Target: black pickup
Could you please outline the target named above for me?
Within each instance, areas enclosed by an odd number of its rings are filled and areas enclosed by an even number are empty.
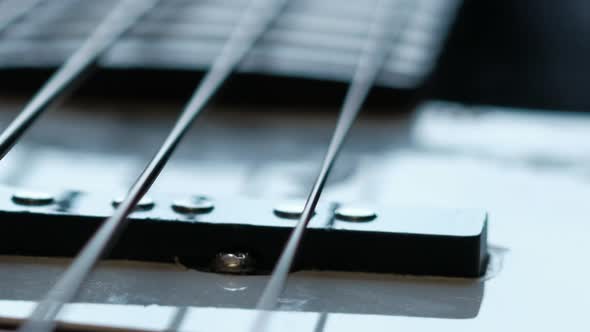
[[[294,268],[299,269],[354,271],[464,277],[477,277],[483,274],[487,260],[487,215],[485,211],[473,210],[452,210],[421,208],[379,207],[374,210],[375,215],[350,221],[334,212],[347,206],[336,203],[320,203],[304,237]],[[108,258],[171,262],[175,261],[196,269],[209,270],[219,253],[248,253],[253,263],[252,273],[267,273],[274,265],[296,220],[273,210],[282,203],[269,200],[253,200],[241,198],[210,198],[211,206],[198,213],[172,208],[176,197],[165,195],[156,197],[142,209],[132,213],[128,227]],[[55,198],[29,202],[22,198],[14,199],[15,189],[0,186],[0,255],[74,256],[106,217],[114,211],[112,198],[97,194],[66,191],[49,196]]]

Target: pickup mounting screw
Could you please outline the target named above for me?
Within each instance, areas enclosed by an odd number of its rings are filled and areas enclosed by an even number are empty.
[[[220,273],[237,274],[244,274],[251,273],[254,269],[254,260],[249,253],[243,252],[222,252],[217,254],[214,260],[213,264],[213,268],[214,272]]]

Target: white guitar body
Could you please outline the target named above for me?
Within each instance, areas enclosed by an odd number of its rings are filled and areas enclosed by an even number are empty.
[[[292,273],[280,302],[280,310],[271,315],[269,331],[315,331],[332,332],[355,331],[588,331],[587,312],[590,307],[589,227],[590,118],[585,116],[489,109],[475,112],[454,104],[430,103],[414,113],[413,121],[392,112],[364,114],[350,137],[322,200],[362,202],[369,205],[463,208],[478,207],[489,211],[489,262],[486,275],[478,279],[468,279],[319,271],[300,271]],[[212,195],[242,195],[278,199],[305,196],[321,157],[334,119],[332,114],[305,112],[247,113],[216,110],[197,125],[152,190],[164,192],[197,192]],[[181,265],[107,260],[99,266],[76,303],[68,305],[59,316],[63,327],[101,330],[250,331],[256,312],[253,308],[269,276],[230,276],[187,269]],[[98,116],[97,112],[81,116],[68,112],[54,115],[2,164],[0,179],[9,185],[38,188],[67,188],[114,193],[128,184],[167,127],[168,117],[143,118],[135,124],[129,119],[141,117],[133,113],[122,119]],[[0,322],[10,328],[27,316],[35,302],[50,288],[70,260],[60,258],[0,256]],[[43,133],[58,129],[64,118],[73,118],[93,142],[47,142]],[[97,120],[113,128],[126,120],[125,131],[92,129]],[[122,145],[110,153],[99,147],[110,139]],[[384,260],[404,252],[375,252]],[[69,234],[47,234],[58,241]],[[263,120],[259,131],[251,131],[253,125]],[[168,106],[151,106],[155,114]],[[63,128],[65,138],[76,130]],[[66,176],[50,175],[60,168]],[[31,162],[25,171],[18,168],[27,161]],[[4,105],[18,105],[19,101],[4,101]],[[111,107],[103,102],[97,110]]]

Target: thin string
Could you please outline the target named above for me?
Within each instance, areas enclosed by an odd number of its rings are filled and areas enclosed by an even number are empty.
[[[390,0],[378,0],[374,10],[374,18],[372,22],[352,80],[348,90],[331,140],[317,177],[305,204],[301,217],[294,228],[266,286],[257,304],[257,309],[261,310],[254,323],[252,330],[258,332],[265,331],[269,314],[268,310],[274,309],[286,283],[287,277],[307,225],[316,207],[329,174],[348,133],[383,65],[391,48],[390,29],[390,20],[392,9]]]
[[[251,0],[233,30],[228,40],[185,107],[177,121],[162,145],[133,185],[124,201],[118,205],[112,216],[105,221],[81,251],[43,300],[41,300],[20,330],[25,331],[45,332],[53,330],[56,325],[55,319],[63,305],[74,298],[91,271],[98,261],[114,244],[128,223],[127,217],[151,186],[163,168],[178,144],[208,101],[245,56],[275,17],[279,14],[286,0]]]
[[[0,160],[4,157],[25,132],[44,111],[54,102],[61,97],[83,79],[101,55],[116,41],[138,20],[156,4],[159,0],[124,0],[116,6],[85,41],[48,80],[38,91],[17,116],[0,135]]]
[[[17,9],[12,11],[7,15],[0,18],[0,32],[4,31],[7,28],[14,23],[22,18],[29,13],[32,9],[40,4],[43,0],[32,0],[26,1],[18,0],[16,1],[11,1],[14,3],[18,3]]]

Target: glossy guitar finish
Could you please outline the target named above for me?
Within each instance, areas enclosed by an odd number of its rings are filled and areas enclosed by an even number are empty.
[[[306,313],[292,316],[298,323],[277,319],[294,331],[314,331],[319,323],[325,331],[350,331],[369,326],[375,331],[390,331],[393,327],[416,332],[431,329],[459,331],[487,331],[531,329],[539,331],[552,331],[568,322],[568,331],[586,331],[584,313],[588,305],[587,266],[583,263],[589,248],[585,238],[589,227],[582,219],[589,213],[585,199],[590,192],[585,171],[588,160],[582,145],[574,143],[586,141],[590,120],[583,116],[549,115],[538,113],[498,113],[492,108],[483,108],[484,112],[474,112],[446,104],[431,104],[431,112],[418,113],[413,126],[399,116],[370,113],[360,119],[324,199],[410,206],[455,207],[486,206],[490,214],[489,236],[491,260],[486,275],[480,279],[439,278],[357,273],[300,271],[292,274],[281,302],[281,309]],[[258,113],[249,113],[242,121],[237,114],[213,113],[193,133],[155,190],[166,192],[178,187],[177,176],[184,173],[182,188],[199,188],[200,193],[240,192],[263,197],[292,197],[305,190],[296,184],[306,180],[306,169],[311,171],[325,135],[323,126],[332,119],[327,113],[308,114],[305,118],[289,112],[263,115],[269,125],[255,133],[236,124],[253,119]],[[181,266],[128,262],[108,262],[100,266],[79,301],[108,304],[86,307],[93,315],[73,315],[91,325],[159,328],[174,321],[174,307],[196,307],[183,326],[188,329],[248,331],[247,313],[228,308],[253,308],[267,276],[233,276],[187,270]],[[122,170],[145,150],[133,142],[149,141],[149,136],[158,136],[157,124],[150,131],[98,133],[89,129],[95,149],[84,148],[75,158],[79,163],[66,167],[69,154],[56,147],[69,143],[69,150],[83,142],[55,142],[52,150],[43,150],[43,131],[59,124],[61,115],[57,114],[32,135],[12,161],[31,159],[26,150],[35,148],[37,160],[23,176],[13,170],[10,177],[23,187],[60,187],[50,175],[65,172],[71,175],[58,181],[69,187],[85,178],[84,171],[77,176],[74,169],[95,167],[95,174],[105,176],[100,184],[87,182],[85,190],[116,192],[116,183],[125,183],[123,172],[109,175],[115,166]],[[4,257],[0,265],[2,277],[0,290],[4,308],[25,311],[15,300],[35,300],[47,290],[65,265],[63,260],[15,257]],[[553,137],[545,144],[537,140],[514,142],[509,147],[499,148],[501,137],[492,135],[500,128],[504,134],[529,132],[538,137]],[[97,142],[108,142],[107,135],[126,137],[101,167],[96,167],[100,149]],[[204,153],[216,151],[215,163],[202,163],[195,171],[188,165],[204,156],[189,142],[215,142],[220,142],[217,147],[204,144]],[[277,134],[279,127],[284,140],[261,144],[266,138]],[[447,141],[433,140],[437,134],[450,131]],[[152,326],[145,317],[153,315],[155,322]],[[115,128],[118,120],[104,120]],[[240,137],[241,149],[235,146],[236,136]],[[264,151],[242,148],[260,146]],[[222,143],[218,139],[220,134],[227,135]],[[260,163],[248,164],[256,156]],[[84,128],[84,120],[80,117],[80,128]],[[163,316],[152,314],[160,309]],[[57,239],[65,234],[52,234]],[[244,164],[252,168],[243,171]]]

